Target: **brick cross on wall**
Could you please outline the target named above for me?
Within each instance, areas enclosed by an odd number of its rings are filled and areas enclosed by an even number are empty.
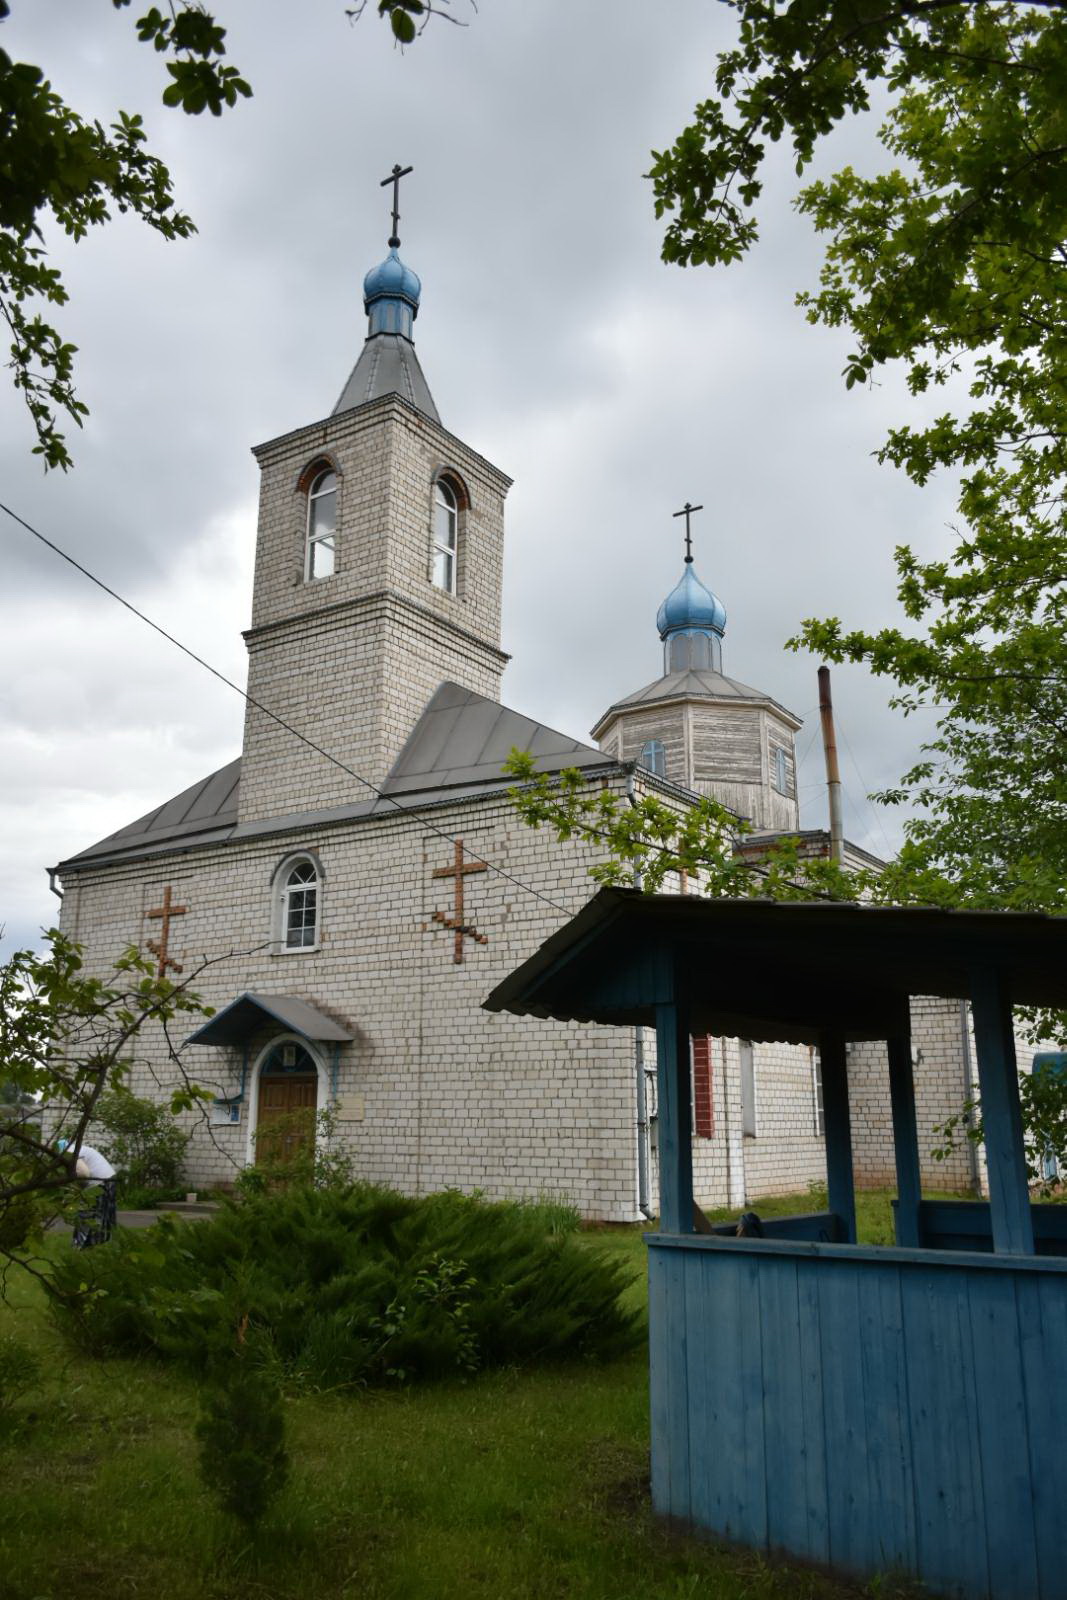
[[[460,965],[463,961],[463,942],[465,936],[482,944],[488,943],[487,936],[478,932],[474,926],[464,922],[464,879],[467,874],[487,871],[487,863],[476,860],[464,861],[464,848],[462,839],[455,839],[454,865],[434,870],[433,878],[454,877],[454,913],[450,918],[443,912],[433,911],[433,920],[454,932],[454,962]]]
[[[165,976],[168,968],[177,973],[181,973],[183,969],[181,964],[168,955],[169,945],[170,923],[172,918],[186,914],[187,906],[173,904],[171,886],[167,885],[163,894],[163,902],[161,907],[147,910],[147,917],[162,920],[159,941],[147,940],[147,948],[158,958],[157,975],[160,979]]]

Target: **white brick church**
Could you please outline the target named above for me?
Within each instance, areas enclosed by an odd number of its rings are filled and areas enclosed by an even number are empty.
[[[132,942],[172,977],[220,956],[195,985],[218,1010],[184,1052],[189,1074],[215,1091],[209,1127],[197,1122],[188,1161],[191,1184],[229,1183],[255,1155],[257,1130],[290,1107],[330,1107],[359,1175],[413,1192],[455,1186],[496,1197],[547,1194],[570,1198],[587,1218],[629,1221],[657,1208],[652,1043],[633,1030],[534,1023],[480,1009],[493,987],[590,898],[589,850],[529,829],[515,815],[500,766],[513,746],[530,751],[547,772],[571,765],[620,794],[656,792],[678,803],[709,792],[767,833],[798,830],[793,713],[723,673],[724,609],[686,561],[680,583],[659,609],[665,675],[607,708],[584,745],[500,704],[505,474],[442,425],[411,339],[422,288],[392,239],[387,258],[364,279],[368,337],[333,412],[257,448],[262,480],[249,650],[249,699],[241,758],[56,868],[64,893],[61,925],[100,973]],[[698,1039],[693,1054],[695,1188],[704,1205],[739,1205],[824,1178],[818,1060],[805,1048]],[[966,1019],[944,1003],[918,1002],[920,1146],[931,1148],[933,1124],[959,1108],[969,1089]],[[892,1181],[887,1075],[875,1047],[857,1047],[851,1060],[857,1181]],[[176,1075],[161,1037],[143,1036],[134,1088],[145,1095],[168,1090]],[[965,1187],[971,1176],[965,1155],[926,1174],[936,1184]]]

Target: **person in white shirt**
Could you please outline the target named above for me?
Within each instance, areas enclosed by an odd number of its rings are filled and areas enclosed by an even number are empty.
[[[75,1220],[73,1239],[74,1248],[82,1249],[108,1241],[116,1221],[116,1198],[117,1178],[116,1169],[100,1151],[88,1144],[81,1143],[75,1167],[76,1177],[81,1180],[87,1190],[97,1190],[92,1203],[79,1211]],[[58,1146],[61,1152],[68,1147],[69,1141],[60,1139]]]
[[[116,1170],[103,1154],[90,1145],[83,1143],[80,1148],[76,1169],[78,1177],[94,1181],[105,1181],[116,1178]]]

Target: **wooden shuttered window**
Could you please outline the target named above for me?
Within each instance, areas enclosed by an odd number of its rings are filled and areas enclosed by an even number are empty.
[[[714,1134],[714,1107],[712,1062],[714,1041],[711,1035],[694,1037],[692,1042],[694,1134],[699,1138],[711,1138]]]

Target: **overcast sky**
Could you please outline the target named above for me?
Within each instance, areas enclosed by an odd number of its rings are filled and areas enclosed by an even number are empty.
[[[50,239],[72,295],[58,326],[79,347],[76,382],[92,416],[71,439],[75,470],[43,475],[22,403],[0,382],[0,484],[5,502],[230,675],[244,681],[258,487],[250,446],[329,414],[365,337],[361,277],[385,252],[389,202],[378,182],[398,161],[415,169],[402,188],[402,255],[424,280],[416,346],[445,425],[517,480],[507,503],[504,702],[582,739],[605,707],[662,671],[654,613],[682,572],[681,524],[670,517],[687,499],[706,508],[694,522],[696,570],[727,606],[726,671],[800,713],[802,824],[826,825],[815,661],[782,648],[803,617],[836,614],[858,627],[898,620],[891,552],[904,540],[930,555],[950,544],[951,485],[918,491],[871,454],[910,405],[893,380],[868,393],[847,392],[840,377],[849,339],[807,325],[792,296],[817,280],[819,246],[788,204],[796,185],[787,150],[770,176],[760,248],[729,271],[665,267],[645,170],[711,89],[716,52],[730,43],[733,14],[709,0],[616,0],[610,7],[566,0],[454,2],[469,28],[437,22],[403,55],[372,12],[353,28],[341,0],[218,0],[214,8],[256,97],[218,120],[164,110],[162,59],[136,40],[132,12],[98,0],[16,0],[0,41],[13,58],[39,62],[72,106],[107,123],[118,107],[140,113],[199,235],[170,245],[127,217],[76,244]],[[43,869],[128,822],[240,752],[242,703],[2,517],[5,602],[1,671],[0,906],[8,952],[57,918]],[[882,855],[899,839],[899,822],[864,799],[914,760],[924,727],[887,710],[888,684],[843,667],[833,674],[849,837]],[[871,128],[855,124],[836,136],[825,164],[871,159]]]

